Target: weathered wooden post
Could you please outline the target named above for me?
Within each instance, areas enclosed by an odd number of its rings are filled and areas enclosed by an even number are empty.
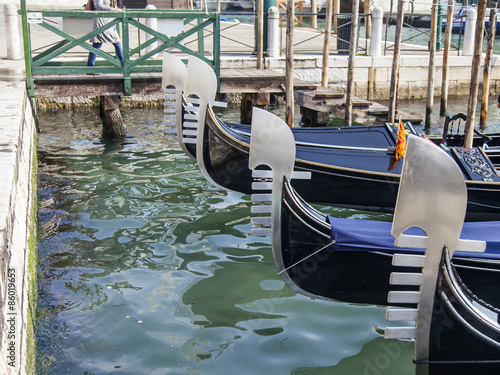
[[[425,128],[430,129],[432,121],[432,114],[434,98],[434,89],[435,67],[436,44],[437,28],[437,21],[438,11],[437,7],[436,0],[434,0],[432,6],[431,21],[430,44],[429,64],[428,71],[427,98],[426,110],[425,119]]]
[[[328,87],[328,76],[329,56],[331,35],[332,17],[332,0],[327,0],[326,6],[325,25],[323,50],[322,63],[322,76],[321,85],[324,87]]]
[[[371,38],[372,24],[370,16],[371,8],[370,10],[371,3],[372,2],[368,0],[364,1],[364,9],[363,11],[365,15],[364,21],[365,19],[365,29],[366,39],[370,39]]]
[[[401,43],[401,35],[403,23],[404,13],[404,0],[398,0],[396,27],[393,61],[391,74],[390,91],[390,98],[388,114],[388,120],[391,124],[395,122],[395,113],[396,109],[397,93],[399,81],[399,62]]]
[[[257,69],[262,71],[263,67],[263,44],[264,46],[263,37],[264,29],[263,25],[264,19],[264,0],[258,0],[257,5],[258,8],[257,13]]]
[[[293,127],[294,117],[294,98],[293,75],[293,62],[294,48],[293,44],[294,34],[294,22],[295,18],[294,13],[294,0],[287,0],[287,13],[286,46],[286,59],[285,78],[286,100],[286,121],[289,127]]]
[[[338,20],[337,16],[340,12],[340,1],[342,0],[333,0],[333,15],[334,13],[333,20],[333,29],[334,34],[338,34]]]
[[[100,96],[100,116],[103,126],[103,136],[107,138],[120,139],[124,138],[126,136],[127,130],[126,126],[121,115],[119,107],[120,100],[119,96],[113,95],[115,96]]]
[[[472,66],[469,99],[468,104],[467,117],[465,129],[465,141],[464,148],[472,148],[475,118],[475,114],[477,102],[478,88],[478,82],[480,66],[480,61],[482,52],[483,34],[487,0],[479,0],[477,8],[477,18]]]
[[[352,16],[351,23],[352,21],[351,30],[349,55],[348,64],[347,89],[346,95],[345,110],[345,126],[352,126],[352,107],[353,105],[352,100],[354,84],[354,79],[355,59],[357,52],[357,41],[359,18],[359,0],[352,0]]]
[[[489,25],[487,37],[488,39],[487,45],[486,56],[484,65],[483,78],[482,92],[481,101],[480,124],[481,130],[486,125],[488,105],[491,66],[496,32],[497,14],[496,10],[494,7],[490,12]]]
[[[449,0],[448,3],[447,15],[445,37],[443,55],[442,80],[441,96],[440,109],[440,116],[445,116],[447,110],[448,88],[449,79],[448,76],[449,69],[448,63],[451,40],[453,17],[454,4],[454,0]]]
[[[4,5],[5,32],[6,39],[7,59],[12,60],[18,60],[22,58],[21,47],[17,9],[17,7],[12,3]]]

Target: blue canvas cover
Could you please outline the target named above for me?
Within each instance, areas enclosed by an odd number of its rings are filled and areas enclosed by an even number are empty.
[[[336,242],[332,246],[333,250],[356,251],[377,251],[405,253],[421,253],[424,249],[404,248],[398,247],[394,245],[394,238],[391,234],[392,223],[388,222],[354,219],[347,219],[328,216],[328,220],[331,225],[331,240]],[[500,221],[493,221],[489,222],[465,222],[462,231],[460,238],[466,240],[475,240],[486,241],[486,251],[483,253],[469,252],[455,252],[453,256],[470,257],[492,259],[500,259]],[[404,232],[411,235],[424,235],[423,231],[418,228],[411,228]]]

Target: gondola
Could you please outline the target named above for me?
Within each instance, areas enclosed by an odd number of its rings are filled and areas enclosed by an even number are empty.
[[[455,163],[443,153],[431,148],[420,139],[410,137],[408,147],[409,154],[404,162],[401,181],[391,232],[397,245],[415,248],[425,248],[425,254],[418,256],[396,252],[393,258],[394,265],[403,262],[413,270],[392,272],[389,282],[392,286],[405,284],[408,289],[388,292],[388,303],[406,303],[416,305],[408,309],[387,309],[386,316],[387,321],[407,321],[411,324],[400,327],[387,327],[383,336],[389,339],[415,339],[415,374],[446,374],[463,375],[472,373],[495,374],[500,373],[500,328],[498,315],[500,303],[498,290],[499,280],[495,276],[487,279],[498,261],[487,254],[493,236],[497,236],[498,228],[481,222],[481,228],[486,231],[473,240],[464,234],[469,224],[462,222],[465,215],[467,191],[460,172]],[[470,279],[465,278],[459,265],[459,249],[464,247],[470,249],[477,246],[476,250],[487,257],[482,260],[488,268],[469,269],[476,274]],[[429,173],[418,159],[431,157],[438,164],[438,173]],[[409,234],[406,229],[416,227],[424,231],[419,234]],[[433,192],[429,194],[426,189],[432,185]],[[460,237],[467,237],[469,241],[465,242]],[[477,283],[478,278],[482,279],[481,283]]]
[[[488,299],[484,299],[475,294],[474,288],[463,281],[447,250],[445,250],[440,264],[435,296],[433,303],[429,336],[429,342],[428,355],[415,361],[417,368],[422,367],[426,368],[429,374],[443,375],[448,374],[458,375],[475,373],[495,375],[500,373],[500,327],[498,315],[500,311],[498,300],[493,299],[495,303]],[[496,289],[499,284],[491,284],[490,289]]]
[[[293,170],[294,144],[293,138],[286,125],[278,120],[270,118],[265,127],[256,125],[252,130],[252,139],[249,163],[255,177],[252,212],[253,235],[271,235],[273,256],[278,273],[286,284],[294,290],[308,296],[333,300],[404,307],[387,309],[387,321],[408,321],[414,323],[400,327],[386,327],[384,336],[388,339],[415,339],[415,374],[470,374],[474,370],[486,374],[497,374],[500,368],[500,327],[498,319],[500,300],[497,288],[500,284],[500,247],[499,222],[464,223],[467,191],[459,167],[446,153],[422,139],[412,136],[408,140],[408,154],[404,162],[393,223],[384,223],[361,220],[328,218],[304,202],[289,183],[290,179],[309,177]],[[270,128],[283,128],[277,149],[272,150],[266,132]],[[270,114],[254,109],[254,116],[261,120]],[[427,159],[433,160],[436,169],[430,170],[425,167]]]
[[[252,126],[244,124],[224,122],[218,119],[211,106],[225,106],[226,103],[214,101],[216,90],[216,78],[212,68],[201,60],[194,57],[190,58],[191,64],[186,68],[182,62],[174,55],[164,52],[163,86],[174,86],[178,88],[178,93],[186,91],[184,99],[188,101],[188,105],[183,107],[179,100],[176,108],[181,112],[177,125],[180,144],[185,150],[185,143],[195,142],[196,138],[193,134],[195,125],[190,122],[197,121],[196,116],[200,119],[203,117],[218,123],[223,127],[243,136],[247,142]],[[393,124],[386,123],[375,125],[336,128],[330,127],[293,127],[292,131],[296,142],[304,146],[317,144],[326,145],[337,145],[354,147],[381,148],[394,147],[398,128]],[[447,147],[463,147],[465,140],[464,134],[466,118],[464,114],[459,113],[453,116],[447,114],[444,123],[442,136],[432,136],[426,137],[437,145],[443,145]],[[481,147],[493,165],[500,166],[500,133],[485,134],[474,128],[473,147]],[[405,129],[410,134],[420,135],[410,122],[406,122]],[[196,147],[192,146],[185,152],[196,161]],[[197,98],[201,93],[206,103],[201,103]],[[172,121],[176,118],[172,115],[165,115]],[[183,137],[183,131],[186,135],[191,132],[191,136]],[[207,107],[207,115],[201,108]],[[183,122],[183,114],[187,120]],[[165,104],[170,105],[171,101]]]
[[[388,171],[397,137],[396,127],[386,124],[385,125],[322,130],[310,129],[294,132],[296,143],[296,169],[313,173],[310,181],[295,181],[294,187],[308,202],[381,212],[392,212],[395,204],[401,170],[400,166]],[[211,108],[215,98],[216,80],[213,70],[199,59],[190,58],[184,93],[186,100],[190,101],[184,107],[184,121],[178,125],[178,136],[182,147],[198,164],[201,172],[212,183],[225,189],[251,194],[251,173],[248,167],[249,133],[228,126],[217,118]],[[468,150],[450,147],[449,152],[461,166],[469,193],[469,203],[467,220],[500,220],[500,176],[481,148]],[[318,137],[323,142],[317,143]]]
[[[406,286],[389,286],[388,281],[392,272],[396,270],[403,272],[411,269],[392,265],[393,255],[397,252],[413,255],[423,254],[423,250],[394,246],[394,240],[391,236],[391,223],[330,217],[318,211],[305,202],[292,186],[296,184],[297,171],[293,171],[294,142],[288,127],[278,118],[265,111],[254,109],[255,125],[252,129],[252,139],[250,157],[250,168],[255,168],[252,201],[265,203],[251,208],[256,216],[251,219],[256,228],[252,231],[253,235],[272,235],[273,258],[279,274],[288,286],[300,293],[314,297],[350,302],[388,305],[387,295],[390,290],[405,290]],[[486,239],[488,244],[486,253],[477,253],[474,242],[460,242],[461,248],[456,254],[453,261],[463,277],[472,287],[480,286],[482,298],[490,298],[489,292],[481,286],[492,281],[500,282],[500,222],[487,222],[483,223],[466,223],[461,237],[471,240]],[[281,128],[279,143],[275,149],[271,149],[267,136],[270,126],[276,132]],[[270,166],[272,170],[262,170],[262,165]],[[442,153],[440,149],[429,143],[431,147]],[[268,194],[273,187],[273,195]]]

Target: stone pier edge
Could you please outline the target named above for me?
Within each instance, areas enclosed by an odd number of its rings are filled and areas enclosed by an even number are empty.
[[[0,199],[0,253],[1,261],[0,298],[2,302],[0,336],[1,341],[0,366],[0,373],[5,375],[18,374],[35,374],[36,361],[35,328],[37,292],[37,238],[36,233],[37,201],[37,161],[36,128],[32,107],[24,89],[23,95],[11,101],[10,109],[14,114],[7,117],[9,133],[0,143],[0,176],[5,189]],[[8,296],[15,296],[11,300]]]

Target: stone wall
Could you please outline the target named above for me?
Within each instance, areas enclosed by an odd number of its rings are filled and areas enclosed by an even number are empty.
[[[36,213],[37,209],[36,192],[37,181],[36,170],[36,130],[32,107],[24,89],[14,89],[9,91],[10,99],[2,99],[3,114],[1,114],[0,129],[3,138],[0,144],[0,175],[2,179],[2,193],[0,197],[0,312],[1,317],[0,340],[0,373],[5,375],[16,374],[35,374],[35,347],[34,326],[36,310],[36,278],[37,268],[36,245]],[[17,95],[20,90],[21,95]]]

